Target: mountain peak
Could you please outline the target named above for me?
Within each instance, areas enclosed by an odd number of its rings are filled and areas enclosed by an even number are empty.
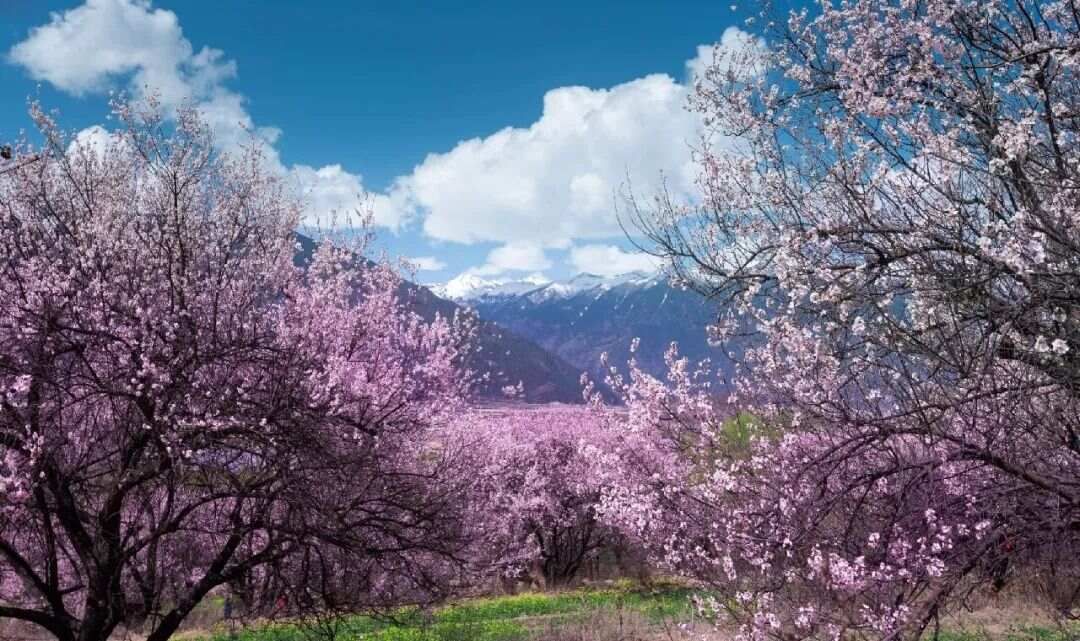
[[[465,301],[494,296],[511,296],[525,293],[548,284],[549,280],[539,275],[532,275],[517,279],[485,278],[469,272],[465,272],[445,283],[430,286],[431,291],[443,298],[455,301]]]
[[[431,286],[431,290],[439,296],[453,301],[464,302],[526,296],[539,299],[568,298],[585,292],[599,289],[603,291],[622,286],[634,286],[641,287],[654,285],[662,278],[659,274],[640,271],[634,271],[612,276],[605,276],[583,272],[565,280],[551,281],[538,274],[516,279],[486,278],[470,273],[464,273],[445,283]]]
[[[651,375],[662,377],[666,372],[665,352],[672,341],[678,342],[681,354],[693,362],[713,355],[703,328],[715,320],[716,311],[712,303],[692,293],[671,286],[663,272],[633,271],[611,276],[583,273],[541,285],[531,283],[514,286],[504,280],[497,289],[487,289],[465,301],[482,319],[491,321],[533,341],[599,381],[609,373],[599,357],[606,352],[611,364],[622,365],[632,357]],[[630,348],[634,338],[640,339],[640,348],[631,355]]]
[[[582,280],[602,280],[605,278],[602,276],[586,272],[581,272],[569,279],[569,282],[581,281]]]

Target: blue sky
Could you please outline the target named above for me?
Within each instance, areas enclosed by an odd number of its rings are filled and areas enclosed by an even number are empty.
[[[35,96],[61,111],[63,124],[76,130],[104,122],[108,89],[138,92],[142,84],[163,85],[166,102],[192,97],[219,121],[224,146],[239,135],[238,122],[264,133],[277,153],[278,170],[295,182],[311,203],[311,221],[354,206],[358,195],[374,209],[383,246],[396,254],[428,258],[418,279],[436,283],[468,270],[488,277],[512,277],[535,273],[557,278],[582,270],[611,272],[647,265],[631,254],[614,221],[615,196],[629,184],[639,194],[655,191],[662,170],[676,195],[693,196],[690,150],[700,130],[695,116],[684,111],[690,60],[712,59],[712,45],[749,46],[749,35],[728,27],[742,26],[748,14],[723,2],[471,2],[331,2],[90,0],[86,3],[7,0],[0,4],[0,80],[5,88],[0,105],[0,139],[11,139],[27,126],[26,97]]]

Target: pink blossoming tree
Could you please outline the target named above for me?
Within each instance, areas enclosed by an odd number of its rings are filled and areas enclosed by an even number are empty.
[[[465,429],[474,436],[478,458],[478,521],[484,524],[485,541],[476,558],[498,573],[515,579],[532,572],[545,588],[556,588],[570,583],[588,563],[604,549],[621,551],[622,539],[616,529],[599,518],[598,509],[606,477],[597,466],[597,454],[607,449],[616,432],[607,430],[594,414],[584,408],[567,405],[530,408],[503,408],[475,411]]]
[[[436,597],[455,580],[468,534],[461,521],[467,479],[452,447],[438,447],[432,432],[460,409],[466,377],[456,369],[461,336],[445,318],[426,324],[399,304],[397,275],[388,266],[357,261],[352,247],[325,241],[305,269],[293,265],[299,206],[264,168],[257,145],[237,157],[217,153],[199,115],[186,109],[167,122],[153,103],[117,106],[119,130],[106,140],[70,139],[43,112],[33,110],[45,142],[39,151],[20,146],[11,170],[0,175],[0,567],[0,617],[35,625],[64,641],[103,641],[119,627],[141,627],[151,641],[167,639],[208,592],[227,583],[257,612],[284,605],[293,614],[324,608],[361,608]]]
[[[706,580],[729,598],[715,603],[735,616],[747,638],[914,638],[962,599],[1020,574],[1039,587],[1059,614],[1075,616],[1080,590],[1080,181],[1080,10],[1070,2],[942,0],[891,2],[826,2],[818,14],[796,13],[781,21],[763,13],[765,43],[718,58],[699,81],[694,105],[710,126],[700,151],[703,202],[682,204],[661,197],[655,207],[636,206],[631,212],[681,282],[725,302],[728,311],[710,331],[739,362],[734,398],[771,426],[745,456],[690,460],[686,446],[720,439],[723,422],[703,379],[673,355],[671,385],[634,371],[622,386],[638,431],[655,433],[655,444],[682,465],[629,479],[621,496],[612,495],[611,511],[635,522],[671,563]]]

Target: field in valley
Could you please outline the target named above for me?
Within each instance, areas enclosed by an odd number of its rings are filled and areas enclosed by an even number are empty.
[[[361,616],[351,617],[333,626],[303,626],[285,623],[263,624],[231,629],[222,623],[211,626],[212,632],[190,631],[182,635],[184,641],[661,641],[720,641],[734,637],[701,619],[695,610],[692,589],[674,585],[661,585],[647,589],[622,582],[614,587],[543,593],[536,592],[469,599],[441,607],[431,612],[405,612],[389,620]],[[940,641],[1075,641],[1080,638],[1080,626],[1057,626],[1015,605],[989,607],[945,624],[939,634]]]

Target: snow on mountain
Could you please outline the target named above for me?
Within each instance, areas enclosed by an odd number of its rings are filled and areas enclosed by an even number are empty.
[[[551,282],[547,279],[535,275],[516,280],[498,279],[486,279],[474,274],[464,273],[446,283],[430,286],[429,289],[438,296],[457,302],[464,302],[481,299],[488,297],[511,296],[523,294],[544,286]]]
[[[587,293],[599,295],[605,292],[622,287],[647,287],[664,281],[662,276],[636,271],[614,276],[607,277],[586,273],[579,274],[565,281],[553,282],[526,294],[531,302],[538,303],[546,300],[559,299],[568,299]]]
[[[471,274],[465,273],[441,285],[434,285],[429,288],[438,296],[457,302],[476,302],[524,296],[534,303],[557,299],[567,299],[589,292],[598,293],[621,287],[635,287],[650,286],[663,280],[659,275],[636,271],[609,277],[582,273],[566,280],[552,281],[535,275],[519,279],[487,279]]]
[[[612,363],[621,364],[630,358],[629,347],[634,338],[640,339],[640,349],[633,357],[650,373],[661,377],[665,372],[664,353],[671,341],[678,342],[682,353],[693,360],[716,356],[707,344],[705,326],[715,321],[716,310],[711,303],[694,293],[671,287],[662,274],[633,272],[611,277],[584,273],[565,280],[543,283],[537,279],[507,280],[484,280],[471,275],[459,277],[441,287],[431,288],[438,294],[475,309],[481,318],[506,328],[538,344],[581,370],[588,371],[599,381],[605,373],[600,366],[600,354],[607,351]]]
[[[520,384],[524,387],[523,400],[535,403],[559,402],[566,403],[581,402],[580,370],[548,349],[487,319],[481,319],[476,326],[472,349],[466,356],[463,364],[478,377],[474,390],[478,399],[488,401],[505,401],[503,387]],[[425,287],[405,280],[399,291],[402,300],[406,301],[412,311],[429,320],[438,315],[444,318],[453,318],[462,305],[437,295]],[[294,258],[295,264],[301,267],[309,265],[317,246],[315,240],[297,233],[297,253]]]

